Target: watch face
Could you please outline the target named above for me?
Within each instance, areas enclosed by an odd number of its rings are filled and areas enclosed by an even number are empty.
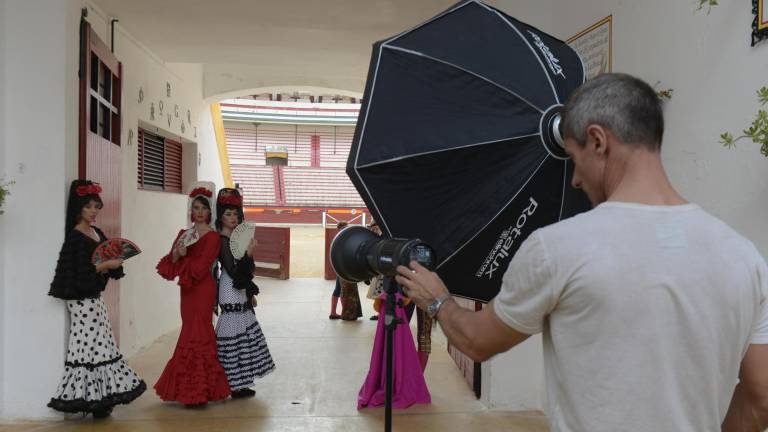
[[[440,303],[439,300],[434,300],[427,308],[427,314],[431,317],[432,317],[436,314],[437,310],[438,307]]]

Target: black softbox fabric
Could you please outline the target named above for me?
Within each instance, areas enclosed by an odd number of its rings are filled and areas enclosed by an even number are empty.
[[[347,165],[347,173],[386,236],[421,239],[436,249],[439,261],[438,271],[453,294],[486,302],[498,293],[502,276],[519,244],[534,230],[589,208],[584,194],[569,187],[572,167],[564,152],[546,136],[551,134],[551,121],[571,92],[584,82],[585,70],[576,52],[566,44],[479,1],[464,1],[413,29],[374,44],[363,103]]]

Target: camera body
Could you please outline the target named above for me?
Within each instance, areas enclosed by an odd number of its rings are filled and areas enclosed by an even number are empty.
[[[393,277],[397,274],[397,266],[401,265],[408,266],[411,261],[416,261],[430,270],[434,270],[437,263],[437,258],[433,249],[428,245],[417,239],[382,238],[366,228],[359,226],[350,226],[339,232],[332,242],[330,247],[331,263],[337,275],[343,279],[355,282],[368,280],[377,275]]]

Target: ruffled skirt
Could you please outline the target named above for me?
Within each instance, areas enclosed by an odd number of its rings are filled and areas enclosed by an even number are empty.
[[[166,365],[159,379],[154,387],[159,397],[166,401],[177,401],[186,405],[195,405],[227,398],[230,394],[230,390],[225,373],[217,358],[215,335],[212,324],[206,317],[202,316],[191,319],[183,320],[182,329],[173,355]]]
[[[146,385],[127,364],[123,359],[116,346],[107,314],[106,306],[101,298],[94,299],[72,300],[65,301],[71,318],[69,341],[63,377],[54,396],[48,404],[49,408],[68,413],[107,411],[116,405],[129,403],[141,395],[146,389]]]
[[[260,326],[253,312],[249,310],[244,312],[224,312],[218,320],[216,329],[218,350],[218,358],[226,373],[231,390],[235,391],[253,386],[256,379],[261,378],[275,370],[275,365]]]

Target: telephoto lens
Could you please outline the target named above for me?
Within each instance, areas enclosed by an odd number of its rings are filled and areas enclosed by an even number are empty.
[[[433,248],[418,239],[383,238],[378,236],[371,231],[360,226],[350,226],[339,232],[332,242],[331,247],[331,264],[339,277],[354,282],[368,280],[376,275],[393,276],[397,274],[396,268],[400,265],[408,266],[411,261],[415,261],[433,271],[437,263],[437,258]]]

